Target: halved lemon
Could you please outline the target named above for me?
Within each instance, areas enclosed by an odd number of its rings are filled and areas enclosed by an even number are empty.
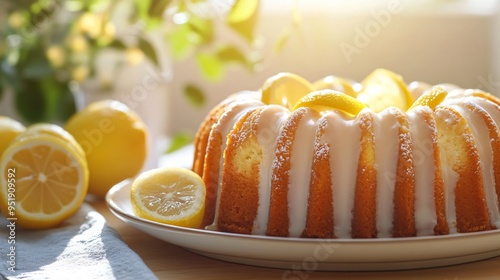
[[[25,127],[22,124],[15,120],[5,116],[0,116],[0,157],[10,144],[11,142],[16,136],[25,131]]]
[[[357,97],[358,100],[364,103],[374,111],[379,112],[391,106],[393,106],[405,111],[413,104],[413,97],[406,85],[401,76],[385,69],[376,69],[361,82],[362,88]]]
[[[88,186],[88,172],[87,163],[81,153],[69,143],[56,136],[42,133],[34,133],[28,135],[20,134],[3,154],[0,163],[0,205],[5,215],[9,218],[17,218],[16,225],[31,229],[41,229],[53,227],[58,225],[71,216],[78,210],[86,195]]]
[[[50,135],[60,139],[60,140],[64,141],[69,144],[85,159],[85,153],[82,148],[71,134],[67,131],[61,127],[57,125],[48,123],[38,123],[30,126],[26,130],[21,138],[26,137],[33,135],[40,135],[38,134]]]
[[[342,92],[352,97],[356,98],[357,93],[354,88],[357,83],[353,81],[343,78],[331,75],[330,75],[318,80],[313,83],[313,87],[317,90],[326,89],[330,89]]]
[[[174,225],[193,228],[198,228],[201,226],[205,208],[206,191],[204,182],[199,175],[187,169],[171,167],[163,167],[144,172],[135,179],[132,185],[131,192],[131,202],[134,213],[140,217],[157,222]]]
[[[262,101],[266,104],[277,104],[286,107],[291,110],[298,100],[314,90],[314,89],[310,82],[295,74],[284,72],[271,77],[266,80],[262,88]]]
[[[436,86],[430,90],[426,92],[418,98],[408,110],[408,111],[415,107],[420,106],[425,106],[429,107],[433,109],[441,103],[446,97],[448,93],[448,92],[443,89],[443,88]]]
[[[313,92],[300,99],[296,104],[293,110],[295,110],[301,107],[308,107],[320,113],[327,110],[339,110],[352,115],[356,115],[364,108],[367,106],[356,99],[344,93],[328,89]]]

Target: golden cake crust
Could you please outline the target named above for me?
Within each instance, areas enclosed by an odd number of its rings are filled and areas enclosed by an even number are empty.
[[[361,137],[360,141],[361,149],[358,162],[357,174],[355,192],[355,197],[352,222],[352,238],[377,238],[376,217],[377,172],[375,168],[375,150],[373,116],[371,112],[367,111],[362,111],[358,117],[357,121],[361,131]]]
[[[423,107],[421,103],[405,112],[392,107],[377,114],[367,107],[355,116],[333,110],[320,113],[304,105],[292,112],[277,105],[266,105],[253,96],[251,106],[240,98],[232,97],[222,103],[211,111],[196,136],[193,170],[203,176],[207,190],[204,226],[217,226],[218,230],[246,234],[265,234],[269,236],[315,238],[349,238],[408,237],[420,235],[444,235],[457,232],[462,233],[495,229],[499,225],[500,193],[500,100],[477,89],[449,94],[431,105]],[[482,159],[490,150],[492,154],[486,161]],[[229,114],[232,109],[240,113]],[[423,158],[420,164],[414,163]]]
[[[394,114],[396,114],[399,127],[399,147],[397,159],[397,165],[394,196],[393,237],[403,237],[416,236],[415,219],[415,176],[413,164],[413,145],[408,120],[405,114],[398,110],[394,110]]]
[[[288,196],[289,172],[291,167],[292,145],[293,144],[298,124],[306,113],[307,109],[305,108],[300,108],[291,114],[282,128],[276,142],[276,146],[275,159],[273,165],[273,171],[271,181],[271,193],[268,225],[266,234],[270,236],[289,236]]]
[[[473,232],[491,229],[489,213],[485,200],[485,196],[479,154],[471,131],[465,119],[453,107],[439,106],[436,110],[436,118],[439,135],[438,139],[441,149],[444,153],[447,163],[458,176],[454,193],[455,197],[456,225],[458,232]]]
[[[328,124],[324,117],[319,122],[315,137],[313,160],[311,172],[311,180],[309,188],[309,193],[307,209],[307,215],[306,226],[302,236],[310,238],[334,238],[334,220],[331,173],[330,158],[330,145],[321,140],[325,132],[325,129]]]
[[[258,207],[259,195],[258,189],[259,183],[259,165],[262,160],[262,150],[258,144],[256,132],[258,117],[263,107],[251,110],[242,117],[228,136],[227,148],[224,154],[224,164],[223,168],[224,172],[222,179],[220,198],[219,213],[217,225],[219,230],[238,233],[251,234]]]

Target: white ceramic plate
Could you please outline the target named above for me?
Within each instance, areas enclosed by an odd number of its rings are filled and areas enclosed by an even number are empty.
[[[162,224],[137,217],[132,210],[129,195],[132,180],[127,180],[115,186],[107,193],[106,200],[109,208],[115,215],[126,223],[152,236],[202,255],[221,260],[250,265],[289,269],[340,271],[360,271],[397,270],[436,267],[464,263],[484,259],[500,255],[500,230],[495,230],[476,233],[429,237],[365,239],[322,239],[280,238],[273,237],[244,235],[186,228]]]

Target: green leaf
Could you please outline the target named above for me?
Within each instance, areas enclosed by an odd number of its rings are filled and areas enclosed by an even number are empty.
[[[58,83],[53,76],[49,76],[45,78],[37,80],[33,79],[24,79],[21,87],[14,90],[16,106],[17,111],[27,123],[46,122],[59,123],[63,123],[76,111],[74,97],[69,88],[68,83]]]
[[[167,41],[169,45],[170,53],[174,59],[181,59],[187,56],[193,49],[196,41],[195,38],[190,38],[192,31],[190,27],[186,24],[182,24],[177,26],[177,27],[167,34]]]
[[[76,107],[74,95],[68,85],[65,85],[64,90],[60,96],[57,100],[56,108],[55,119],[62,123],[65,123],[72,115],[76,113]]]
[[[135,4],[136,10],[140,18],[145,19],[143,18],[147,18],[148,12],[152,1],[150,0],[134,0]]]
[[[146,56],[155,66],[159,67],[159,61],[157,56],[156,51],[151,43],[141,37],[139,40],[139,42],[138,47],[143,51]]]
[[[226,19],[228,25],[235,31],[242,36],[248,41],[251,42],[253,41],[254,31],[257,20],[257,16],[259,8],[259,0],[236,0]]]
[[[27,61],[28,62],[24,65],[24,69],[22,71],[22,75],[27,78],[31,78],[36,79],[49,75],[53,74],[53,69],[48,60],[44,57],[33,57],[31,60]]]
[[[222,79],[223,75],[223,67],[222,62],[216,55],[212,55],[207,53],[198,53],[196,56],[196,61],[204,77],[211,81],[218,81]]]
[[[43,120],[45,108],[45,102],[42,90],[39,86],[37,81],[31,80],[25,80],[23,84],[22,88],[14,91],[15,95],[16,110],[20,114],[23,119],[29,123],[34,123]]]
[[[217,56],[222,62],[227,63],[233,62],[240,63],[244,65],[248,65],[249,62],[246,56],[241,50],[236,47],[232,45],[224,45],[218,49],[216,53]]]
[[[203,19],[202,18],[191,15],[189,18],[188,22],[189,26],[191,29],[191,31],[196,33],[200,38],[201,39],[199,43],[209,43],[213,41],[214,36],[213,25],[211,20]]]
[[[163,14],[165,10],[170,4],[173,1],[169,0],[152,0],[148,10],[148,14],[152,17],[153,17],[161,19]]]
[[[184,95],[187,99],[194,107],[198,107],[198,108],[204,105],[205,103],[205,95],[202,90],[198,87],[192,84],[187,84],[184,88],[184,92],[183,90]]]
[[[50,79],[43,79],[39,81],[39,86],[45,101],[44,116],[44,120],[53,120],[54,116],[57,109],[57,101],[61,94],[60,91],[60,85],[54,81]]]
[[[151,8],[153,5],[155,0],[135,0],[135,5],[138,18],[142,20],[146,23],[146,28],[147,30],[151,30],[159,26],[162,22],[161,18],[155,17],[151,17],[149,13]]]
[[[191,133],[183,132],[179,132],[173,136],[172,140],[169,147],[168,148],[165,153],[168,154],[178,150],[185,146],[193,142],[194,137]]]
[[[113,48],[118,50],[123,51],[127,49],[127,47],[122,41],[118,39],[114,39],[108,46],[108,47]]]
[[[286,28],[287,29],[283,29],[275,43],[273,49],[274,52],[277,53],[281,52],[288,41],[291,37],[292,33],[291,33],[290,29]]]
[[[300,12],[300,10],[297,4],[297,2],[293,7],[291,12],[292,18],[292,23],[294,28],[297,29],[301,28],[302,22],[302,16]]]
[[[44,115],[43,120],[51,122],[60,122],[64,121],[67,113],[62,113],[67,110],[71,111],[72,109],[74,112],[74,101],[72,97],[72,94],[67,83],[61,83],[55,80],[54,77],[51,76],[46,78],[39,81],[39,86],[44,98],[45,102]],[[67,100],[73,100],[73,104],[67,104]],[[73,108],[65,108],[65,106],[69,106]]]

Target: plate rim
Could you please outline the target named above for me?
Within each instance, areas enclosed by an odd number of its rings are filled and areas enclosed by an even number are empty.
[[[227,237],[233,237],[255,239],[262,239],[274,241],[295,241],[317,243],[318,240],[326,241],[334,243],[359,243],[363,244],[370,243],[393,243],[419,241],[444,239],[448,240],[457,238],[458,239],[474,236],[493,235],[500,234],[500,229],[495,229],[491,230],[467,233],[452,233],[447,235],[427,236],[409,237],[387,238],[318,238],[281,237],[243,234],[234,233],[211,230],[190,228],[166,224],[146,219],[127,213],[117,206],[113,198],[116,194],[118,192],[133,182],[133,179],[126,179],[111,188],[106,195],[105,200],[109,209],[137,222],[148,224],[151,226],[168,229],[170,230],[181,231],[192,234],[198,234],[221,235]]]
[[[118,195],[124,195],[124,191],[130,188],[134,178],[123,181],[112,187],[105,196],[105,202],[112,213],[124,222],[148,234],[165,242],[182,247],[191,252],[220,260],[263,267],[290,268],[291,260],[267,259],[256,259],[255,257],[243,256],[239,254],[225,254],[220,251],[200,249],[200,245],[187,246],[176,240],[172,241],[178,235],[187,235],[206,238],[222,238],[227,241],[240,242],[271,242],[275,247],[293,244],[301,248],[309,248],[322,244],[332,249],[344,246],[357,250],[366,247],[372,250],[378,250],[384,246],[410,247],[417,246],[421,243],[436,242],[447,248],[449,244],[444,246],[442,242],[447,242],[476,241],[480,238],[497,238],[500,233],[500,229],[469,233],[455,233],[447,235],[392,238],[346,239],[339,238],[335,239],[280,237],[241,234],[189,228],[159,223],[138,217],[122,208],[119,204],[130,203],[130,198],[126,202],[115,201]],[[325,271],[350,271],[354,270],[367,271],[375,271],[384,270],[388,271],[437,267],[464,263],[500,256],[500,242],[490,250],[483,249],[474,251],[469,249],[466,254],[442,253],[446,257],[415,257],[411,259],[391,260],[380,259],[376,262],[361,260],[356,263],[349,258],[336,261],[319,262],[318,270]],[[152,229],[156,233],[152,233],[142,227]],[[388,253],[389,259],[393,258],[394,253]]]

